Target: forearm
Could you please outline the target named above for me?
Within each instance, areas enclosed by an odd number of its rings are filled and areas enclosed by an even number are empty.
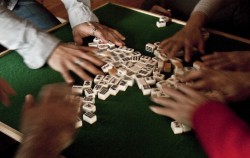
[[[200,11],[196,12],[195,12],[192,14],[191,15],[188,21],[187,22],[186,27],[198,29],[201,29],[205,24],[207,20],[207,15],[202,12],[198,12]]]
[[[38,30],[31,24],[25,20],[22,20],[13,15],[11,12],[4,8],[0,6],[0,42],[1,44],[9,49],[13,50],[17,50],[17,52],[24,58],[24,62],[28,65],[27,66],[33,69],[39,68],[45,64],[47,59],[59,42],[60,41],[56,38],[44,32]]]
[[[24,138],[21,146],[20,146],[18,152],[17,150],[16,158],[57,158],[60,153],[60,151],[56,144],[55,143],[55,138],[50,138],[50,135],[54,135],[53,134],[48,132],[49,128],[48,130],[34,129],[34,131],[24,135]]]
[[[141,6],[141,9],[148,10],[149,10],[155,5],[160,5],[161,4],[161,0],[144,0]]]
[[[98,22],[98,18],[96,16],[91,10],[90,8],[91,8],[90,0],[61,0],[64,4],[69,16],[69,20],[72,28],[82,23],[91,21],[96,22]]]
[[[222,104],[214,102],[210,102],[203,105],[195,112],[193,119],[193,126],[196,133],[203,147],[207,153],[209,157],[248,157],[250,154],[250,136],[249,129],[248,125],[241,120],[226,106]]]
[[[196,12],[202,12],[209,18],[210,18],[224,5],[228,4],[230,0],[200,0],[196,6],[195,7],[192,13],[192,14]]]

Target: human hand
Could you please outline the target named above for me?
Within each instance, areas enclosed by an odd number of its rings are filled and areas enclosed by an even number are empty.
[[[165,87],[162,89],[165,94],[170,96],[172,98],[159,97],[155,97],[151,98],[151,100],[160,105],[162,105],[162,107],[156,106],[150,106],[150,109],[154,112],[160,115],[162,115],[170,117],[177,121],[186,125],[192,127],[192,118],[194,114],[194,113],[201,105],[209,100],[204,96],[198,92],[184,85],[178,85],[178,90],[175,90],[171,88]]]
[[[208,55],[202,57],[203,62],[205,66],[218,70],[225,70],[244,71],[249,71],[250,69],[250,51],[234,51],[232,52],[216,52],[212,54]]]
[[[158,14],[165,16],[170,17],[172,16],[171,12],[172,11],[168,9],[168,10],[158,5],[154,5],[150,10],[150,12]]]
[[[199,90],[216,90],[223,94],[224,99],[228,101],[240,101],[245,99],[250,96],[250,85],[249,81],[250,77],[250,73],[242,72],[225,71],[221,71],[210,69],[200,69],[202,70],[198,71],[191,72],[185,76],[178,78],[183,82],[191,82],[192,80],[192,84],[189,85],[190,87]]]
[[[78,110],[81,102],[80,99],[70,94],[71,88],[66,86],[65,84],[53,84],[44,87],[40,93],[40,97],[39,102],[36,103],[34,99],[30,94],[26,96],[22,114],[21,131],[24,135],[22,144],[17,154],[17,158],[25,157],[27,158],[36,157],[38,158],[43,157],[54,158],[58,156],[62,150],[66,148],[73,140],[74,135],[76,130],[75,125],[77,118]]]
[[[5,106],[9,106],[10,105],[10,101],[8,97],[8,95],[15,95],[16,93],[12,87],[7,83],[9,82],[7,82],[3,79],[0,78],[0,100]]]
[[[61,44],[57,46],[57,47],[51,55],[48,60],[48,65],[55,70],[59,72],[60,72],[64,79],[67,83],[73,83],[74,81],[69,71],[72,71],[84,80],[92,80],[92,78],[84,71],[87,71],[91,73],[96,75],[99,74],[103,74],[103,73],[100,69],[96,68],[99,67],[105,64],[104,62],[97,58],[92,55],[91,51],[95,50],[94,49],[94,48],[85,47],[81,46],[77,46],[69,44]]]
[[[185,53],[185,61],[189,62],[194,51],[194,48],[197,48],[199,52],[204,53],[204,38],[203,40],[201,29],[191,26],[186,25],[186,26],[174,35],[171,37],[164,40],[160,43],[160,48],[162,49],[162,53],[166,53],[170,58],[173,58],[177,52],[181,51],[183,49]]]
[[[100,24],[101,23],[93,22],[87,22],[78,25],[73,28],[73,32],[74,40],[75,41],[77,45],[82,45],[83,41],[82,39],[83,37],[94,36],[101,39],[104,43],[106,43],[110,41],[116,45],[119,46],[125,45],[124,44],[123,40],[125,40],[125,37],[122,35],[116,30]]]

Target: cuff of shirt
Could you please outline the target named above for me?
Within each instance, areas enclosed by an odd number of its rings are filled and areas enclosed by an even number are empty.
[[[46,62],[49,57],[53,51],[57,46],[59,44],[60,40],[44,32],[39,32],[39,34],[38,38],[34,41],[33,46],[28,48],[29,49],[24,48],[22,49],[18,49],[17,52],[23,56],[25,64],[30,68],[33,69],[37,69],[43,66]],[[25,54],[27,55],[24,55]]]
[[[62,0],[66,9],[67,9],[68,14],[70,23],[72,28],[76,26],[77,25],[87,22],[93,21],[94,22],[98,22],[98,18],[95,15],[91,10],[90,8],[91,6],[90,0],[71,0]]]
[[[82,7],[84,8],[80,8],[73,10],[72,10],[68,13],[69,17],[70,24],[72,28],[73,28],[78,25],[86,22],[99,22],[99,21],[95,14],[89,10],[89,8]],[[90,11],[85,11],[88,10]]]

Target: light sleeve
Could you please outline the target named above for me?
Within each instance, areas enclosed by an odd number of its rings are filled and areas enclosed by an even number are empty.
[[[60,41],[56,38],[50,35],[45,32],[40,31],[37,29],[31,24],[25,20],[20,19],[14,15],[7,9],[1,6],[0,7],[0,43],[7,48],[11,50],[16,50],[23,58],[25,63],[28,67],[32,69],[36,69],[41,67],[46,63],[47,59],[58,44]]]
[[[75,26],[85,22],[90,22],[90,21],[94,22],[98,22],[98,18],[96,16],[91,10],[91,5],[90,0],[60,0],[63,2],[66,9],[68,13],[70,23],[72,28],[75,27]]]
[[[250,153],[250,129],[248,125],[242,120],[230,109],[227,106],[217,102],[208,102],[200,107],[195,113],[193,117],[193,127],[195,131],[198,138],[209,157],[216,158],[223,158],[221,157],[229,158],[233,158],[237,157],[241,158],[245,157],[249,157]]]
[[[230,0],[200,0],[197,4],[192,12],[192,13],[197,12],[202,12],[209,18],[211,18],[222,6],[227,4],[230,3]]]

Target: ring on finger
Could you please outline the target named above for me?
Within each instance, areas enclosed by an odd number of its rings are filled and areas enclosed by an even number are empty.
[[[92,36],[95,36],[95,33],[97,30],[98,29],[94,27],[92,30]]]
[[[73,62],[77,65],[82,65],[83,61],[82,59],[78,59]]]

